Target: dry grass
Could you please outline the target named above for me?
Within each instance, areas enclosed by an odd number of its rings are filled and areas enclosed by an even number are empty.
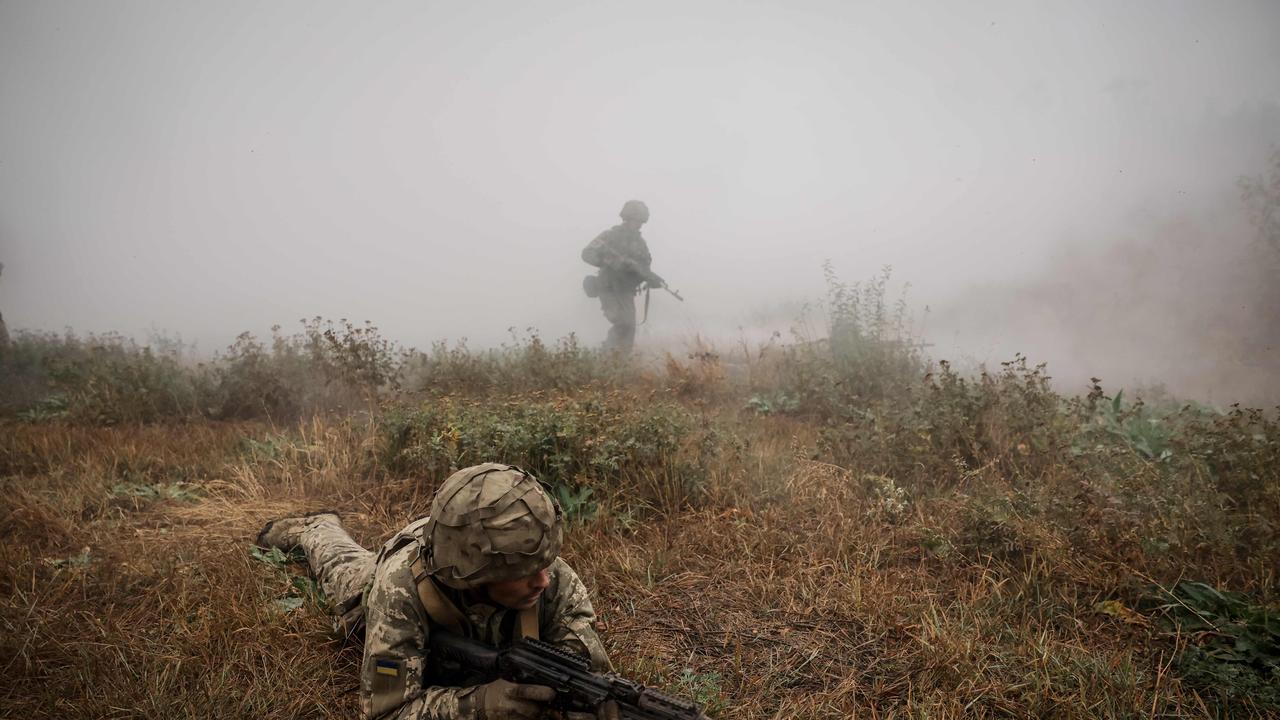
[[[710,477],[699,507],[683,506],[661,488],[602,488],[600,512],[571,529],[565,554],[594,591],[605,638],[621,672],[702,698],[720,718],[933,717],[1202,717],[1210,707],[1169,670],[1176,647],[1139,621],[1129,624],[1093,611],[1099,600],[1123,594],[1134,573],[1101,554],[1080,556],[1054,528],[1009,520],[1001,551],[969,549],[959,542],[948,552],[930,551],[930,537],[964,538],[972,507],[967,490],[898,508],[848,469],[809,460],[817,432],[798,419],[734,418],[749,443]],[[370,546],[427,508],[436,479],[393,478],[373,462],[374,427],[354,419],[305,422],[292,428],[207,422],[120,428],[10,424],[0,428],[0,716],[64,718],[171,717],[355,717],[357,651],[334,642],[324,610],[312,604],[284,613],[274,602],[291,590],[289,575],[249,557],[248,544],[265,519],[302,510],[341,507],[356,538]],[[973,486],[1001,486],[989,467]],[[635,495],[660,500],[638,510],[627,503]],[[152,495],[129,490],[145,486],[177,489]],[[1241,717],[1261,713],[1246,706],[1233,708]]]

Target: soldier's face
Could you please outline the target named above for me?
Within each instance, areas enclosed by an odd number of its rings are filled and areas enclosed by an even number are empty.
[[[494,603],[510,609],[525,609],[533,607],[538,601],[541,595],[549,585],[549,569],[544,569],[532,575],[518,579],[487,584],[485,590],[490,600]]]

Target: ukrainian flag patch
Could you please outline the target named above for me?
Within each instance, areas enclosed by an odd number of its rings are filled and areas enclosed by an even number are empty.
[[[395,660],[379,658],[375,660],[375,670],[377,674],[394,677],[398,677],[400,673],[401,663]]]

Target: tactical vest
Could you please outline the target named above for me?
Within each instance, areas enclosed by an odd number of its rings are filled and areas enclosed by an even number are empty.
[[[422,557],[426,544],[420,532],[429,523],[429,517],[423,517],[408,525],[384,544],[375,558],[374,569],[388,557],[412,542],[419,547],[411,567],[419,599],[431,623],[458,635],[469,637],[469,623],[462,612],[439,587],[427,571]],[[338,605],[336,623],[338,631],[345,639],[363,641],[365,626],[365,600],[369,589],[366,585],[364,592]],[[519,639],[539,639],[541,597],[536,606],[518,611],[516,629]]]

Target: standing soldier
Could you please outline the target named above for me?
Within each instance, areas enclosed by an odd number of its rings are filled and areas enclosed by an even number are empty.
[[[603,313],[611,325],[605,344],[606,349],[629,354],[633,348],[636,325],[635,295],[641,284],[646,283],[649,288],[665,287],[664,280],[650,269],[651,257],[647,245],[640,232],[640,228],[649,218],[648,208],[642,201],[630,200],[625,203],[620,213],[623,222],[599,234],[582,252],[582,260],[600,269],[597,274],[584,279],[584,289],[590,297],[599,297]]]

